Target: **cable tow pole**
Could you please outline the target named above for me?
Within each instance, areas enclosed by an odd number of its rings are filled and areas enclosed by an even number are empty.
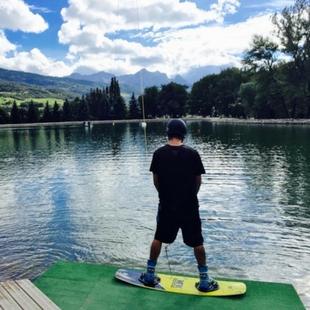
[[[145,110],[144,96],[143,79],[143,73],[141,68],[140,73],[140,80],[141,98],[142,117],[142,120],[141,125],[144,131],[144,135],[146,150],[147,152],[147,144],[146,131],[146,127]],[[140,30],[140,24],[139,7],[138,0],[136,0],[136,4],[137,20],[138,38],[139,54],[139,58],[141,58],[141,49]]]

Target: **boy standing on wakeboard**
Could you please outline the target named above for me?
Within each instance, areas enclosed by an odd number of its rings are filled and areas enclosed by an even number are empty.
[[[183,141],[187,132],[187,127],[184,121],[180,119],[173,119],[168,122],[166,133],[168,137],[168,143],[155,151],[151,163],[150,170],[153,174],[153,182],[158,192],[159,200],[157,219],[157,226],[154,239],[151,245],[149,259],[147,262],[147,270],[138,279],[147,286],[155,286],[160,280],[155,273],[156,264],[161,251],[162,243],[173,243],[177,235],[179,229],[181,229],[184,243],[194,249],[194,254],[198,265],[199,275],[199,282],[195,285],[199,291],[208,292],[219,289],[218,283],[208,275],[208,268],[206,264],[206,257],[201,228],[201,221],[199,213],[199,204],[197,195],[201,184],[201,176],[205,171],[199,153],[194,149],[183,144]]]

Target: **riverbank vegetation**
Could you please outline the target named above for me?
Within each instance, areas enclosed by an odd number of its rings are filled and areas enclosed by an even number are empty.
[[[63,102],[35,102],[33,100],[21,107],[15,100],[11,108],[0,108],[0,123],[24,123],[69,121],[139,119],[149,118],[172,117],[183,117],[187,115],[232,117],[236,118],[275,119],[281,119],[285,118],[296,119],[310,118],[310,0],[297,0],[293,6],[286,7],[282,12],[273,15],[274,32],[273,37],[255,35],[248,49],[244,51],[242,68],[226,68],[218,74],[207,75],[193,85],[190,90],[187,86],[172,82],[165,85],[144,88],[144,93],[137,98],[133,92],[128,104],[121,94],[117,79],[112,77],[110,85],[103,88],[92,89],[89,93],[73,99],[67,99]]]

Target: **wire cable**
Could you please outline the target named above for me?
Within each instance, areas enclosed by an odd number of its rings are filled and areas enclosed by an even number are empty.
[[[168,254],[168,246],[171,244],[167,244],[163,247],[165,248],[166,258],[168,262],[168,265],[170,273],[172,273],[171,266]]]

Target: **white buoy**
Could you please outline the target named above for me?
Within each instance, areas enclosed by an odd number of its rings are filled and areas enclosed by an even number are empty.
[[[144,128],[145,128],[147,124],[145,123],[147,122],[141,122],[141,127]]]

